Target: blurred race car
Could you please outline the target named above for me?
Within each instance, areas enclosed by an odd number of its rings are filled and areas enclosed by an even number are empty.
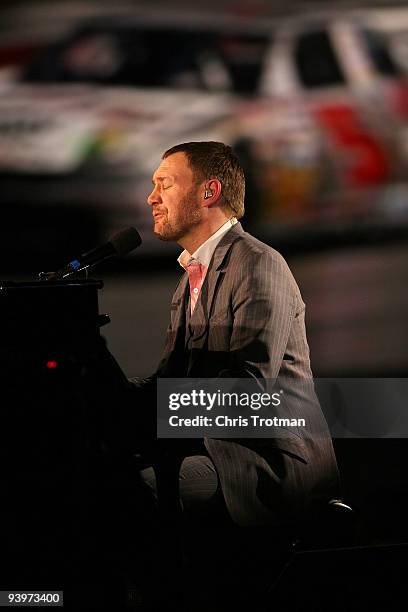
[[[16,240],[9,226],[19,227],[18,249],[37,254],[41,260],[57,267],[65,256],[127,225],[137,225],[145,241],[145,253],[164,249],[151,235],[151,212],[145,202],[150,187],[151,173],[166,148],[180,141],[220,139],[234,145],[243,162],[248,178],[248,206],[247,225],[265,237],[289,241],[317,235],[349,225],[369,226],[385,219],[391,224],[405,218],[408,97],[408,88],[379,31],[368,27],[365,14],[335,14],[268,22],[229,17],[143,14],[91,20],[51,47],[21,72],[18,80],[0,83],[0,180],[5,228],[1,248],[16,250]]]

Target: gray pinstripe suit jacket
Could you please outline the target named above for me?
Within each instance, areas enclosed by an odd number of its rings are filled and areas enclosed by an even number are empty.
[[[310,380],[312,376],[304,321],[305,307],[295,280],[281,255],[243,230],[239,222],[225,234],[216,248],[190,322],[191,332],[188,355],[186,360],[185,329],[185,317],[188,276],[184,274],[175,291],[171,307],[171,322],[168,329],[164,354],[157,372],[158,377],[181,377],[210,378],[219,376],[270,379],[281,377],[300,382],[307,380],[309,391],[301,398],[302,414],[306,411],[319,434],[315,436],[301,436],[294,433],[281,438],[257,440],[225,440],[205,438],[205,445],[217,469],[227,507],[234,521],[243,525],[273,523],[281,523],[297,512],[302,512],[310,500],[338,495],[338,474],[331,439],[319,403],[314,393],[310,397]]]

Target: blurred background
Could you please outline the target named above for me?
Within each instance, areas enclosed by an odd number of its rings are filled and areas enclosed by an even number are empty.
[[[129,377],[151,375],[159,361],[169,316],[171,296],[181,272],[176,260],[180,248],[155,240],[146,199],[151,187],[151,176],[166,148],[189,140],[221,140],[234,146],[248,176],[244,228],[285,254],[307,305],[307,330],[315,376],[406,377],[408,360],[408,11],[403,2],[221,0],[162,2],[41,1],[3,2],[0,12],[0,279],[36,279],[38,272],[58,269],[76,256],[106,241],[115,232],[132,224],[140,231],[144,244],[128,259],[112,261],[92,273],[106,284],[100,295],[100,311],[109,314],[112,322],[102,329],[111,351]],[[373,541],[401,541],[408,538],[406,519],[407,485],[405,440],[348,440],[347,448],[339,439],[336,444],[347,499],[358,507]]]
[[[408,365],[407,278],[408,196],[408,9],[396,3],[234,1],[185,3],[137,2],[48,2],[36,1],[2,3],[0,18],[0,188],[2,208],[0,274],[3,279],[34,278],[40,270],[54,270],[128,225],[135,225],[143,237],[143,246],[127,260],[111,263],[93,274],[106,280],[100,307],[111,315],[112,323],[104,330],[111,349],[128,375],[147,375],[155,369],[162,347],[172,291],[181,273],[175,259],[180,249],[154,239],[149,208],[146,204],[152,173],[165,149],[178,142],[211,138],[231,143],[242,161],[247,175],[245,228],[284,253],[299,283],[307,308],[308,335],[315,375],[362,375],[403,376]]]

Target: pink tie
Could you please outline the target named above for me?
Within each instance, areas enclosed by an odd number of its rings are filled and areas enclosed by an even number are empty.
[[[186,269],[189,277],[190,291],[190,301],[191,315],[193,312],[198,299],[201,288],[205,275],[205,267],[196,260],[191,260],[188,264]]]

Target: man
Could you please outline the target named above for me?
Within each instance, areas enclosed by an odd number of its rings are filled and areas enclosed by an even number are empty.
[[[175,241],[184,249],[178,260],[185,271],[173,296],[170,321],[163,358],[154,377],[137,383],[140,388],[154,388],[157,377],[246,378],[262,381],[284,377],[295,382],[312,378],[304,320],[305,307],[295,281],[284,259],[273,249],[245,232],[238,221],[244,214],[245,178],[239,162],[229,146],[216,142],[192,142],[178,145],[165,152],[159,166],[153,175],[153,189],[147,200],[152,209],[154,232],[160,240]],[[331,441],[317,400],[308,404],[308,411],[320,435],[301,437],[293,433],[281,438],[257,440],[226,440],[205,438],[183,462],[180,471],[180,494],[185,512],[201,520],[221,516],[224,511],[238,525],[278,524],[303,511],[312,500],[327,500],[337,493],[338,475]],[[153,490],[156,486],[152,467],[142,472],[145,481]]]

